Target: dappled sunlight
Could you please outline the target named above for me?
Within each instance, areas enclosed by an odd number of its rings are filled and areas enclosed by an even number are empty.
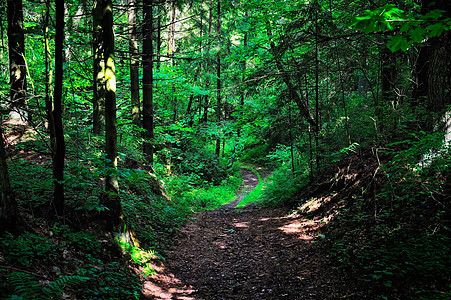
[[[236,222],[238,223],[234,223],[233,225],[238,228],[248,228],[250,224],[249,222]]]
[[[213,245],[217,246],[221,249],[226,249],[227,247],[223,241],[215,241],[214,240]]]
[[[336,195],[337,197],[337,193],[324,197],[315,197],[311,199],[301,206],[299,207],[299,211],[303,213],[309,213],[313,212],[317,210],[323,205],[329,203]]]
[[[285,234],[296,235],[299,240],[310,241],[316,239],[320,234],[320,229],[334,219],[337,215],[337,211],[333,209],[324,215],[320,214],[310,219],[305,218],[304,213],[309,212],[316,211],[326,204],[330,202],[335,195],[313,198],[287,217],[289,221],[277,228]]]
[[[148,276],[144,277],[142,288],[142,295],[147,298],[152,299],[185,299],[187,300],[194,299],[196,298],[189,296],[196,291],[193,287],[189,286],[183,284],[180,279],[176,278],[173,273],[167,273],[166,269],[163,265],[155,269],[156,273],[152,274]]]
[[[270,218],[264,217],[266,218],[260,218],[259,221],[263,221],[263,222],[267,221],[276,220],[282,220],[288,218],[288,216],[283,216],[279,217],[274,217]]]

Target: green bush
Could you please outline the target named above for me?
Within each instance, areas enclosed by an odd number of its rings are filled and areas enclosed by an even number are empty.
[[[117,262],[105,263],[100,260],[93,260],[91,265],[77,270],[77,275],[85,277],[94,278],[97,280],[92,280],[86,283],[81,287],[76,290],[77,295],[77,299],[139,299],[141,288],[138,276],[130,271],[124,264]]]
[[[196,148],[189,145],[187,145],[181,148],[173,148],[174,159],[173,162],[176,169],[179,173],[191,176],[197,176],[190,179],[195,179],[194,184],[199,184],[201,179],[204,181],[213,183],[215,185],[219,185],[223,180],[227,178],[227,166],[220,161],[212,151],[204,148]]]
[[[7,233],[0,238],[0,246],[1,252],[5,254],[6,261],[13,263],[18,263],[24,266],[28,266],[36,259],[38,259],[50,263],[57,258],[56,254],[58,250],[54,242],[51,238],[45,238],[29,232],[26,232],[17,236]]]

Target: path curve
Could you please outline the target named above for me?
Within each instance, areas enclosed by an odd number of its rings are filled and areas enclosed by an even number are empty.
[[[239,192],[238,191],[239,196],[236,197],[236,199],[224,205],[219,209],[223,210],[234,209],[244,198],[247,194],[255,188],[259,183],[258,175],[254,173],[254,172],[247,168],[241,168],[241,173],[243,177],[243,182]]]
[[[344,287],[336,273],[327,256],[321,255],[318,246],[317,224],[313,221],[304,219],[300,216],[288,215],[289,210],[285,208],[269,209],[259,209],[255,206],[236,208],[239,197],[235,201],[219,209],[198,214],[180,232],[175,240],[174,249],[167,254],[162,273],[154,275],[152,279],[144,284],[144,293],[154,299],[333,299],[339,295],[345,295]],[[245,184],[250,186],[243,188],[242,196],[258,184],[258,178],[253,172],[244,170]]]

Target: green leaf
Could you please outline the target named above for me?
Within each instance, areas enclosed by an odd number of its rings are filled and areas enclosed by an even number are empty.
[[[409,30],[409,35],[410,35],[413,41],[414,42],[418,42],[416,43],[423,41],[424,37],[425,33],[426,35],[426,29],[424,28],[418,27],[414,29],[410,31]]]
[[[427,26],[427,30],[430,31],[429,36],[431,37],[435,37],[440,35],[446,28],[443,23],[440,22]]]
[[[409,45],[406,37],[402,36],[393,36],[387,44],[387,48],[388,46],[392,52],[395,52],[399,50],[405,51],[407,50]]]

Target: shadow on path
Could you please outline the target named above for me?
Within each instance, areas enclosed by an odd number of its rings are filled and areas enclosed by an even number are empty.
[[[150,298],[159,299],[334,299],[347,296],[345,285],[337,275],[329,260],[329,256],[321,255],[322,251],[317,251],[322,240],[318,235],[318,229],[323,224],[322,220],[308,220],[298,215],[289,215],[289,210],[285,208],[269,209],[259,209],[254,206],[246,207],[242,209],[234,209],[239,202],[242,195],[253,189],[258,183],[258,178],[252,171],[245,169],[242,174],[245,178],[243,190],[240,197],[220,209],[199,214],[182,229],[175,240],[175,247],[166,257],[165,265],[158,274],[153,275],[144,284],[143,293]]]

